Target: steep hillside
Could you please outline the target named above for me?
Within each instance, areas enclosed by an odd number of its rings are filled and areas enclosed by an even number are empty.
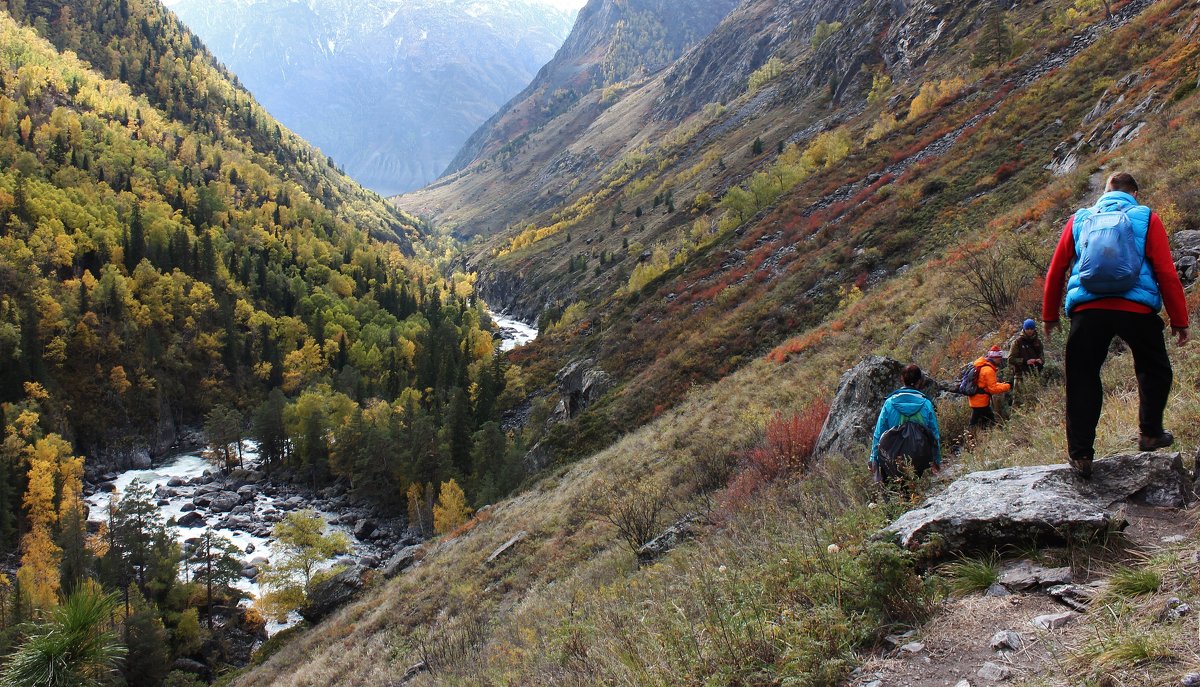
[[[599,113],[593,95],[603,93],[609,99],[649,74],[660,70],[701,39],[737,4],[732,0],[689,0],[680,3],[663,0],[590,0],[577,17],[574,28],[559,51],[531,83],[471,136],[445,172],[452,177],[462,169],[489,160],[508,170],[508,162],[524,148],[528,138],[547,126],[570,122],[574,131],[587,126]],[[444,201],[460,192],[448,190],[431,195]],[[425,200],[406,199],[401,202],[421,205]],[[461,227],[471,233],[487,229],[469,229]]]
[[[576,11],[537,1],[424,0],[416,3],[395,0],[298,2],[287,0],[176,0],[166,3],[240,79],[276,117],[336,160],[355,179],[380,193],[390,195],[418,188],[436,179],[474,130],[531,80],[562,43],[570,29]]]
[[[547,380],[563,360],[587,354],[625,383],[582,416],[549,432],[562,464],[530,491],[483,513],[470,526],[427,547],[419,566],[368,591],[366,598],[278,647],[238,685],[396,684],[847,684],[854,668],[892,632],[919,625],[941,606],[937,577],[919,574],[904,554],[866,539],[899,505],[874,503],[858,456],[775,456],[793,466],[768,471],[772,446],[808,439],[841,371],[869,352],[915,361],[941,378],[1009,333],[1041,303],[1039,277],[1067,216],[1095,197],[1097,172],[1126,168],[1143,180],[1144,196],[1175,230],[1200,228],[1200,199],[1188,189],[1197,166],[1187,151],[1200,143],[1198,8],[1180,0],[1114,2],[1113,13],[1065,0],[1010,10],[956,3],[862,3],[824,40],[800,39],[799,66],[772,70],[681,140],[678,160],[651,147],[605,189],[591,185],[577,223],[540,223],[522,244],[512,232],[476,253],[489,268],[511,271],[506,293],[518,307],[536,289],[554,282],[578,304],[518,358],[532,376]],[[1171,684],[1196,667],[1193,656],[1167,652],[1185,642],[1182,625],[1155,625],[1153,646],[1133,640],[1144,627],[1134,604],[1118,604],[1088,619],[1089,641],[1065,645],[1029,684]],[[1049,377],[1045,386],[1029,386],[1006,426],[975,438],[963,437],[968,412],[954,400],[939,407],[953,471],[1062,461],[1061,390]],[[1107,395],[1099,452],[1128,449],[1136,414],[1129,356],[1118,356],[1106,372]],[[640,568],[632,550],[672,522],[699,513],[698,540]],[[1196,445],[1197,388],[1179,384],[1167,417],[1186,452]],[[809,58],[859,70],[856,89],[837,83],[809,92]],[[1193,380],[1200,364],[1195,349],[1172,350],[1179,380]],[[1171,587],[1190,600],[1196,592],[1182,563],[1170,571]],[[840,43],[861,26],[871,38],[860,61]],[[1079,547],[1080,569],[1105,573],[1101,552]],[[1049,341],[1053,370],[1061,365],[1061,339]],[[1196,542],[1186,534],[1179,560],[1190,560]],[[988,298],[999,274],[1002,299]],[[717,155],[689,176],[708,151]],[[614,436],[645,418],[642,429]]]

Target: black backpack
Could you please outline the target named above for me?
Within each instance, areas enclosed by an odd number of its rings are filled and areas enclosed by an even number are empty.
[[[904,465],[910,465],[914,474],[919,474],[929,468],[936,454],[937,442],[931,430],[921,420],[920,413],[909,416],[903,416],[900,424],[884,432],[879,441],[877,462],[880,481],[886,482],[894,480],[904,475]]]

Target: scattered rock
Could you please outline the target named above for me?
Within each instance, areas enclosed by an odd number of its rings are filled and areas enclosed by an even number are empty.
[[[995,633],[990,640],[990,646],[995,651],[1017,651],[1021,649],[1023,645],[1023,641],[1021,637],[1017,632],[1010,630],[1002,630]]]
[[[1035,627],[1044,630],[1053,630],[1061,628],[1068,624],[1079,615],[1076,611],[1067,611],[1062,613],[1042,615],[1034,618],[1031,622]]]
[[[956,683],[955,687],[972,687],[971,683],[968,680],[964,679]]]
[[[248,542],[246,545],[244,550],[246,554],[252,554],[256,549],[256,545],[252,542]]]
[[[905,644],[918,633],[914,630],[910,630],[900,634],[890,634],[885,637],[885,640],[893,646],[898,647]]]
[[[204,676],[208,674],[208,670],[205,665],[197,661],[186,658],[178,658],[172,664],[171,669]]]
[[[1003,585],[997,582],[993,584],[986,590],[985,595],[987,597],[1001,597],[1010,596],[1011,592]]]
[[[1187,539],[1184,535],[1171,535],[1162,538],[1161,541],[1164,543],[1170,544],[1181,543]]]
[[[925,648],[925,644],[921,642],[911,642],[900,647],[900,651],[914,654],[922,652]]]
[[[301,616],[311,623],[315,623],[326,617],[339,607],[352,600],[363,587],[363,576],[367,569],[359,565],[345,570],[329,579],[317,584],[308,595],[308,602],[300,611]]]
[[[1063,584],[1050,587],[1046,592],[1053,598],[1076,611],[1086,611],[1095,595],[1095,590],[1072,584]]]
[[[676,547],[685,541],[695,536],[699,519],[697,515],[691,513],[669,527],[661,534],[645,544],[638,550],[637,555],[639,565],[647,565]]]
[[[1060,540],[1069,536],[1083,537],[1123,527],[1126,523],[1115,507],[1127,501],[1162,507],[1182,507],[1187,503],[1191,480],[1178,453],[1144,453],[1119,454],[1095,461],[1093,479],[1081,481],[1066,464],[1011,468],[973,473],[956,480],[941,494],[925,501],[921,506],[901,516],[886,528],[902,545],[913,549],[937,534],[944,539],[946,550],[997,548],[1010,543],[1026,544],[1031,540]]]
[[[904,365],[894,359],[878,356],[873,356],[865,359],[842,375],[837,392],[831,405],[829,413],[816,443],[815,455],[837,454],[852,457],[866,449],[870,442],[881,403],[899,387],[899,377]]]
[[[1200,673],[1190,673],[1181,678],[1181,685],[1184,687],[1200,687]]]
[[[257,487],[248,484],[240,487],[235,491],[242,503],[251,503],[255,498],[258,491]]]
[[[499,547],[492,552],[485,561],[486,564],[491,565],[502,556],[510,550],[517,544],[528,536],[526,531],[520,531]]]
[[[1160,616],[1161,619],[1170,622],[1176,621],[1189,614],[1191,611],[1190,605],[1176,597],[1172,597],[1167,602]]]
[[[419,559],[419,554],[422,547],[418,545],[412,545],[402,549],[392,556],[383,566],[382,571],[385,578],[391,578],[415,564]]]
[[[976,674],[985,680],[996,682],[1001,682],[1007,680],[1012,675],[1012,670],[1007,666],[990,661],[985,663],[981,669]]]
[[[253,566],[248,566],[241,569],[241,576],[246,579],[253,580],[257,578],[259,574],[259,570]]]
[[[174,477],[169,479],[166,485],[172,488],[176,488],[184,486],[187,483],[182,478]]]

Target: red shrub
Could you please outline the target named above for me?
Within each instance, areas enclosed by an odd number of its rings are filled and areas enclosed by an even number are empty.
[[[806,470],[810,464],[818,437],[829,411],[829,403],[823,400],[813,402],[801,412],[789,415],[779,412],[767,423],[762,441],[744,454],[741,467],[731,479],[721,500],[725,511],[735,510],[762,487],[784,476]]]

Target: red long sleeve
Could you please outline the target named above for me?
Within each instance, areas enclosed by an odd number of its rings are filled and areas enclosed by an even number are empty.
[[[1184,290],[1176,269],[1163,223],[1157,213],[1152,213],[1146,241],[1146,255],[1159,288],[1172,328],[1187,328],[1189,324],[1189,315]]]
[[[1059,314],[1064,298],[1067,280],[1071,270],[1075,256],[1075,246],[1073,234],[1073,224],[1074,216],[1067,223],[1058,243],[1045,279],[1042,312],[1042,321],[1047,322],[1055,322],[1059,320]]]
[[[1152,213],[1146,239],[1146,258],[1150,263],[1152,273],[1158,285],[1172,327],[1185,328],[1189,326],[1189,316],[1184,291],[1175,267],[1164,225],[1157,213]],[[1072,217],[1068,222],[1057,246],[1046,276],[1042,312],[1042,321],[1051,322],[1058,321],[1067,281],[1075,259],[1075,246]],[[1146,313],[1153,312],[1149,307],[1121,298],[1103,298],[1078,305],[1075,310],[1104,309]]]

